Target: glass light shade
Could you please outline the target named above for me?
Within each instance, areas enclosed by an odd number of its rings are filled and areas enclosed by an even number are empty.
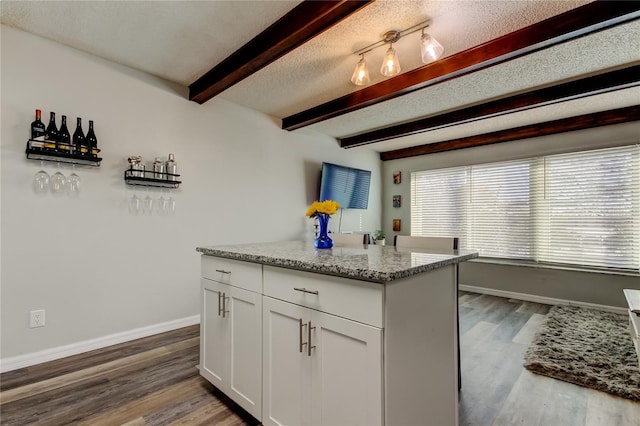
[[[444,51],[444,47],[436,40],[428,34],[426,33],[422,35],[421,44],[421,55],[423,63],[429,63],[438,60],[442,55]]]
[[[369,74],[366,63],[363,56],[360,60],[356,66],[351,79],[352,83],[358,86],[362,86],[368,84],[370,80]]]
[[[380,72],[385,76],[393,76],[399,74],[401,70],[400,64],[395,50],[390,46],[385,55]]]

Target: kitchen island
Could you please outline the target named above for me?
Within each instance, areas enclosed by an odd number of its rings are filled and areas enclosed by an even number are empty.
[[[477,253],[457,251],[434,253],[427,250],[370,245],[316,249],[311,242],[292,241],[286,242],[196,248],[202,255],[201,374],[265,425],[429,425],[456,425],[458,416],[457,321],[457,263],[477,257]]]

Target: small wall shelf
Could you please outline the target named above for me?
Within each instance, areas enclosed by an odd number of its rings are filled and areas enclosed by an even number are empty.
[[[160,179],[155,176],[159,173],[152,171],[135,170],[130,168],[124,171],[124,178],[125,182],[130,185],[135,185],[157,187],[177,189],[182,182],[176,179],[181,175],[177,174],[163,173],[162,176],[166,176],[166,179]]]
[[[73,145],[58,143],[58,148],[48,148],[46,145],[54,145],[54,143],[48,141],[46,142],[29,139],[25,151],[27,159],[49,161],[63,163],[68,163],[80,165],[94,166],[99,167],[102,160],[100,157],[83,154],[78,154],[71,152],[74,148]],[[101,150],[96,148],[98,154]]]

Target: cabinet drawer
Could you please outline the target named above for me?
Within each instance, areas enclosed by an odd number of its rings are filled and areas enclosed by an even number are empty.
[[[206,255],[202,255],[201,264],[201,271],[202,277],[208,279],[259,293],[262,293],[262,265],[260,264],[210,256]]]
[[[306,272],[275,267],[265,265],[263,277],[264,295],[339,316],[381,328],[383,327],[383,296],[384,286],[380,284]]]

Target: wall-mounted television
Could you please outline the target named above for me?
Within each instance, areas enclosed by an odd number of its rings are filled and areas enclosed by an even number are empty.
[[[329,199],[339,202],[342,208],[359,209],[368,209],[369,190],[371,177],[371,171],[344,166],[323,162],[322,167],[319,202]]]

